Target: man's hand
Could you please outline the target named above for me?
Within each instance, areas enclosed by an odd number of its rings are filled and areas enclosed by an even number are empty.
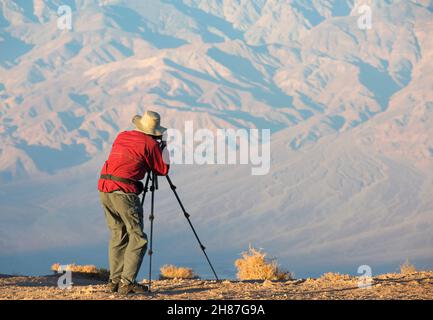
[[[165,140],[164,142],[163,136],[153,136],[153,138],[157,141],[159,145],[161,150],[165,150],[163,149],[166,148],[167,144]]]

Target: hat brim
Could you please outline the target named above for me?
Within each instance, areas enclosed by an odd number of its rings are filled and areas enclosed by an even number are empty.
[[[132,120],[132,122],[136,127],[139,131],[141,131],[146,134],[154,136],[162,136],[167,129],[166,127],[160,126],[153,128],[149,128],[145,126],[144,126],[138,121],[139,119],[136,115]]]

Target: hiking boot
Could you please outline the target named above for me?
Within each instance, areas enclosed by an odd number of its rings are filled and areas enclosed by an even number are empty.
[[[125,295],[127,295],[131,293],[134,294],[142,294],[148,292],[148,286],[139,284],[140,283],[133,283],[129,284],[121,282],[118,289],[118,293]]]
[[[108,287],[109,291],[114,293],[118,291],[119,286],[119,282],[114,282],[110,280],[108,283]]]

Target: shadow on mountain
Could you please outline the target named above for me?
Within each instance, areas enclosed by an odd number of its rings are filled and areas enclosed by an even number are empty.
[[[208,50],[207,55],[220,64],[226,67],[237,78],[246,83],[252,84],[252,87],[243,87],[232,83],[222,78],[222,83],[233,89],[248,91],[258,100],[263,102],[275,108],[288,108],[293,107],[293,97],[287,95],[277,86],[272,82],[265,81],[264,76],[261,72],[254,67],[250,61],[242,57],[229,54],[222,51],[216,48],[212,48]]]
[[[25,0],[14,0],[15,4],[21,9],[21,11],[26,18],[33,22],[38,22],[38,18],[34,15],[34,8],[33,1]]]
[[[387,71],[383,71],[367,63],[360,61],[353,63],[359,67],[360,72],[359,77],[361,84],[365,86],[368,90],[374,94],[374,97],[381,107],[381,111],[385,111],[388,107],[391,96],[399,90],[400,90],[400,86],[394,81]]]
[[[22,41],[9,35],[8,33],[4,32],[0,32],[0,65],[5,68],[9,69],[15,65],[17,59],[21,56],[25,54],[33,48],[33,45],[29,45]]]
[[[111,42],[110,40],[110,45],[111,45],[117,50],[125,57],[130,57],[134,55],[134,51],[129,48],[125,46],[119,42],[114,40],[112,40]]]
[[[211,48],[207,51],[207,55],[220,64],[224,66],[228,69],[234,74],[239,76],[243,81],[256,83],[262,85],[264,85],[263,75],[254,67],[250,61],[242,57],[229,54],[220,50],[217,48]]]
[[[198,85],[182,76],[181,74],[175,71],[167,71],[170,75],[186,84],[186,87],[191,91],[191,93],[186,90],[182,88],[177,88],[172,95],[168,95],[166,90],[160,86],[149,89],[148,93],[153,93],[164,99],[174,101],[179,101],[190,107],[194,106],[195,107],[205,108],[208,109],[213,107],[208,103],[204,103],[197,100],[201,98],[203,93],[202,89]]]
[[[68,131],[72,131],[79,128],[83,122],[84,120],[84,116],[76,116],[73,112],[69,111],[65,111],[67,112],[59,112],[57,113],[59,118],[61,119],[62,123]]]
[[[158,49],[162,49],[177,48],[188,43],[185,40],[166,35],[164,35],[154,32],[148,28],[147,24],[145,19],[135,11],[131,9],[125,7],[114,5],[109,6],[105,6],[107,15],[115,21],[115,22],[122,30],[127,32],[139,34],[142,38],[150,43]]]
[[[412,64],[409,60],[404,59],[399,65],[399,68],[394,74],[398,83],[401,87],[405,87],[406,86],[411,82],[412,78],[413,65]]]
[[[68,56],[68,58],[71,58],[79,54],[83,47],[82,43],[81,43],[76,40],[72,40],[65,44],[64,47]]]
[[[338,132],[344,125],[346,123],[346,119],[342,116],[336,115],[332,116],[328,116],[328,120],[324,122],[326,123],[333,129]]]
[[[0,28],[3,28],[9,26],[10,24],[5,18],[2,11],[1,12],[1,7],[0,10]]]
[[[84,95],[71,93],[68,96],[73,102],[77,104],[87,108],[89,103],[89,99],[88,95]]]
[[[45,172],[52,174],[59,170],[79,165],[89,160],[91,158],[87,153],[83,144],[66,145],[62,144],[60,149],[56,149],[40,145],[29,145],[25,143],[21,143],[18,147],[25,151],[33,161],[39,170]]]
[[[215,115],[238,128],[250,129],[251,127],[259,129],[270,129],[272,134],[287,127],[287,125],[283,123],[273,122],[266,119],[262,117],[258,117],[254,116],[249,113],[241,111],[224,110],[222,114]],[[254,126],[246,126],[241,120],[246,121]]]
[[[291,6],[298,11],[308,20],[312,27],[314,27],[318,25],[325,20],[325,18],[319,14],[315,8],[313,7],[307,7],[306,5],[302,5],[295,2],[294,1],[291,5]]]
[[[165,64],[177,70],[199,79],[219,84],[222,82],[218,80],[203,72],[198,71],[181,65],[169,59],[165,58],[163,60]]]
[[[27,177],[27,172],[25,167],[20,159],[17,159],[15,165],[11,168],[7,168],[6,170],[0,171],[0,184],[12,182],[12,181]],[[4,242],[3,244],[0,238],[0,250],[3,246],[4,248]]]
[[[212,82],[216,84],[225,86],[234,90],[242,91],[250,93],[255,99],[275,108],[293,108],[293,97],[290,96],[281,91],[274,83],[268,83],[263,79],[263,75],[248,61],[242,57],[238,57],[224,53],[219,50],[212,52],[212,54],[217,60],[213,59],[217,62],[223,65],[231,71],[234,76],[246,83],[250,85],[244,86],[229,81],[222,77],[212,77],[205,73],[180,65],[173,61],[168,59],[164,59],[165,64],[179,71],[202,80]]]
[[[46,79],[43,73],[40,69],[40,67],[35,64],[30,68],[30,69],[27,74],[27,77],[26,77],[29,82],[33,84],[39,83],[45,81]]]
[[[261,101],[270,106],[274,108],[279,108],[284,109],[289,108],[293,108],[293,97],[288,95],[281,91],[281,89],[271,83],[267,88],[267,90],[260,87],[253,88],[249,90],[252,95],[259,101]]]
[[[334,4],[333,3],[332,12],[332,16],[335,17],[341,17],[350,15],[352,8],[348,1],[339,1]]]
[[[183,1],[173,0],[162,0],[162,2],[173,5],[177,10],[185,15],[194,19],[197,23],[198,31],[202,38],[204,42],[210,43],[221,42],[225,40],[217,35],[209,31],[209,28],[213,28],[217,30],[223,34],[231,40],[239,39],[243,39],[243,33],[240,31],[235,29],[230,23],[223,19],[201,10],[200,9],[191,7],[184,4]]]
[[[318,103],[314,101],[308,96],[305,94],[301,92],[297,91],[299,97],[302,102],[303,103],[309,108],[313,109],[315,111],[323,114],[326,108],[323,104]]]

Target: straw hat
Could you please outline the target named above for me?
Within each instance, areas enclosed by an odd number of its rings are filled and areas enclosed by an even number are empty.
[[[149,135],[156,136],[162,136],[165,131],[167,130],[166,128],[161,126],[160,123],[160,116],[157,112],[151,111],[146,111],[143,116],[137,115],[134,116],[132,120],[133,123],[139,131],[141,131]]]

